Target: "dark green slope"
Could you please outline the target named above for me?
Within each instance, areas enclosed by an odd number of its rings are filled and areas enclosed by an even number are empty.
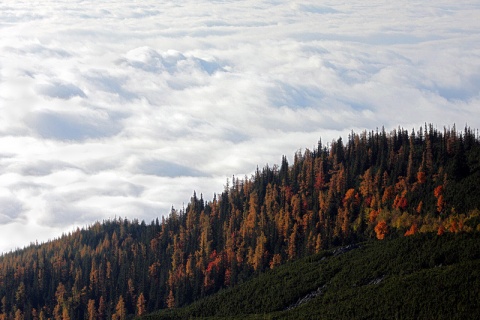
[[[226,319],[442,319],[480,319],[480,233],[473,234],[446,234],[442,236],[431,234],[425,234],[386,241],[374,241],[341,249],[327,251],[276,268],[234,288],[223,291],[183,308],[164,311],[147,316],[143,319],[187,319],[191,318]],[[305,303],[298,304],[303,298]]]

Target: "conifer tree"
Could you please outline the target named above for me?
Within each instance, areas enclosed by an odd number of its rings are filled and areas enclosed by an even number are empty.
[[[88,320],[96,320],[97,318],[97,313],[95,304],[95,300],[91,299],[89,299],[88,304],[87,310],[87,314]]]
[[[145,314],[146,312],[146,301],[144,296],[143,293],[140,293],[140,294],[137,301],[136,308],[136,314],[137,316],[141,316]]]
[[[127,316],[127,313],[124,300],[122,296],[122,295],[119,296],[118,302],[115,308],[115,312],[112,317],[112,320],[125,320]]]

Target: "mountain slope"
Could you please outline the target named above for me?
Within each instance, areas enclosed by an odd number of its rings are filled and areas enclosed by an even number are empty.
[[[44,244],[33,244],[27,248],[0,256],[0,318],[32,318],[111,319],[187,305],[220,290],[242,284],[252,277],[289,262],[332,248],[373,239],[388,240],[420,233],[473,233],[480,230],[480,141],[474,130],[467,128],[461,133],[454,128],[441,131],[427,125],[416,132],[399,129],[388,133],[384,130],[350,134],[346,143],[340,138],[326,147],[320,141],[314,149],[295,153],[291,164],[283,157],[280,165],[256,170],[252,176],[241,179],[234,177],[219,194],[208,200],[194,193],[186,207],[181,210],[172,209],[169,215],[150,223],[118,219],[100,222]]]
[[[323,252],[276,268],[232,289],[225,290],[183,308],[164,311],[144,317],[143,319],[185,319],[190,318],[227,319],[478,319],[480,313],[480,234],[442,235],[427,234],[381,242],[368,242],[355,246]]]

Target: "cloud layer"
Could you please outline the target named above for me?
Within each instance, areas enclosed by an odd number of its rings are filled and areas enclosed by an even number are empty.
[[[480,127],[480,5],[475,1],[396,2],[386,1],[298,1],[268,0],[264,1],[198,0],[172,1],[152,0],[138,1],[46,0],[33,4],[27,0],[4,0],[0,8],[0,252],[21,247],[31,242],[48,240],[74,228],[117,216],[150,220],[168,213],[171,206],[181,207],[195,190],[209,200],[215,192],[221,192],[228,176],[247,176],[259,165],[278,163],[283,154],[290,156],[298,149],[314,146],[319,138],[328,142],[353,130],[402,127],[409,129],[430,121],[440,127],[450,125]]]

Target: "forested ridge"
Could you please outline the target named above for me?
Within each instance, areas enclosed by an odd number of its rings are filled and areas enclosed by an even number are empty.
[[[480,232],[480,141],[475,131],[467,127],[458,131],[455,127],[438,130],[430,124],[416,130],[410,131],[400,128],[387,132],[383,129],[359,134],[352,132],[345,143],[341,138],[326,145],[321,142],[312,150],[297,151],[290,165],[284,155],[280,165],[259,169],[250,177],[233,177],[219,194],[208,200],[194,193],[187,206],[180,210],[172,209],[168,217],[149,223],[119,219],[98,222],[85,229],[79,229],[56,240],[35,245],[0,256],[0,319],[123,319],[164,308],[183,306],[226,287],[232,287],[267,269],[272,269],[288,261],[311,255],[332,247],[372,239],[391,239],[421,233],[431,233],[441,236],[445,233]]]

